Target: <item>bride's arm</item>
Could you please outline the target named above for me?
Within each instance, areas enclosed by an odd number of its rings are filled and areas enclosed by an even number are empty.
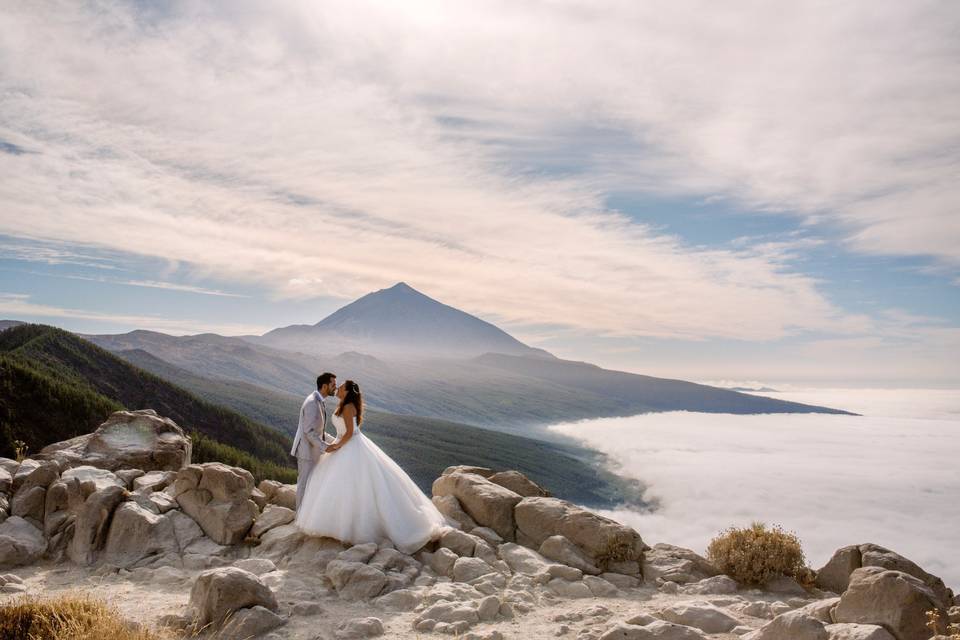
[[[345,423],[345,434],[333,444],[329,445],[326,449],[326,452],[330,452],[335,451],[340,448],[353,437],[354,429],[354,422],[355,410],[353,406],[348,405],[343,408],[341,416]]]

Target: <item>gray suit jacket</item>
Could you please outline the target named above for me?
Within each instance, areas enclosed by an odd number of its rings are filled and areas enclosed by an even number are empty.
[[[301,407],[298,427],[290,454],[300,459],[305,459],[317,462],[329,443],[333,441],[324,431],[326,424],[326,414],[323,400],[317,390],[306,397]]]

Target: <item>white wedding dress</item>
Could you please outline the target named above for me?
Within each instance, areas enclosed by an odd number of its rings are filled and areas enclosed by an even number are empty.
[[[330,537],[354,544],[391,541],[401,552],[412,553],[431,540],[439,537],[448,526],[444,517],[404,471],[356,426],[350,439],[337,451],[323,454],[312,471],[296,519],[297,526],[307,534]],[[337,441],[343,438],[346,431],[345,419],[334,414],[330,420],[337,430]]]

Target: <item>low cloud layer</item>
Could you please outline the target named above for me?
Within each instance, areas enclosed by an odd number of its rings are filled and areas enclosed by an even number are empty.
[[[781,525],[799,535],[811,566],[818,568],[841,546],[869,541],[894,549],[941,577],[953,588],[960,587],[960,557],[955,544],[956,531],[960,530],[960,479],[955,462],[960,456],[960,423],[957,391],[952,391],[952,410],[946,408],[947,392],[885,390],[889,400],[871,416],[787,415],[734,416],[679,412],[583,422],[554,428],[610,455],[624,475],[641,480],[648,486],[648,497],[657,500],[661,507],[652,513],[617,511],[606,514],[636,528],[648,543],[669,542],[704,552],[711,538],[728,526],[744,526],[755,520]],[[855,390],[843,393],[855,405],[864,405],[873,392],[857,397]],[[841,394],[809,394],[807,399],[838,400]],[[885,417],[877,413],[904,413],[906,409],[921,417]],[[952,411],[954,419],[942,418]]]
[[[833,225],[858,251],[933,256],[945,270],[958,261],[956,99],[956,14],[942,4],[857,3],[825,13],[823,6],[744,4],[719,21],[712,6],[699,3],[516,4],[227,3],[175,4],[161,10],[137,4],[48,2],[7,5],[0,14],[0,168],[0,233],[100,246],[189,264],[196,274],[263,283],[281,297],[328,295],[349,299],[402,279],[454,305],[519,325],[558,325],[610,335],[774,340],[801,330],[845,334],[870,331],[869,320],[838,308],[821,294],[817,280],[795,269],[791,243],[708,248],[691,245],[604,208],[605,195],[618,191],[728,199],[750,210],[782,212]]]

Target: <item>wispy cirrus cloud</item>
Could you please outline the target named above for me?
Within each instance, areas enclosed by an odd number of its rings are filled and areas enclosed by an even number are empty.
[[[732,199],[759,210],[788,212],[841,225],[851,243],[866,251],[930,255],[949,265],[956,262],[955,183],[957,83],[947,63],[957,51],[951,28],[957,15],[939,5],[853,4],[829,14],[807,5],[734,7],[721,21],[704,3],[515,4],[213,3],[152,12],[137,4],[25,4],[4,8],[0,28],[0,138],[33,154],[0,154],[1,232],[103,246],[188,264],[198,274],[262,283],[281,296],[355,296],[402,279],[450,303],[520,324],[548,323],[612,335],[771,340],[799,331],[858,333],[870,324],[827,301],[816,280],[793,267],[788,247],[754,243],[708,248],[693,246],[604,207],[610,191],[629,190]],[[897,212],[909,209],[911,234],[903,234]],[[924,41],[923,48],[904,48],[905,39]]]

